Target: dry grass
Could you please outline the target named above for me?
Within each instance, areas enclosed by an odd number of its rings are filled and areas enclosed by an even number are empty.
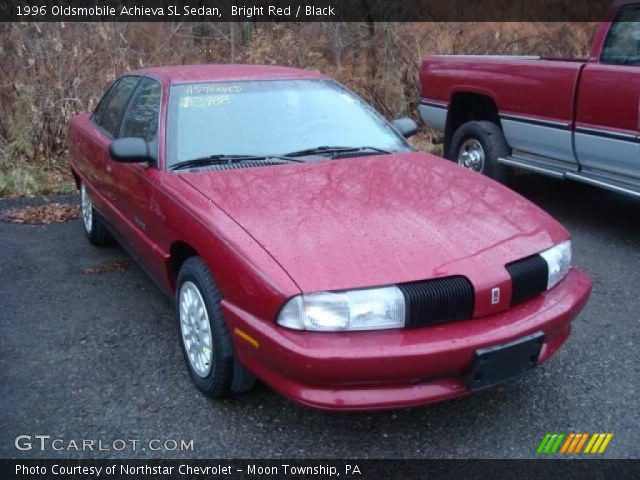
[[[60,173],[66,154],[66,122],[74,113],[93,109],[107,86],[118,74],[140,67],[163,64],[208,63],[245,63],[279,64],[319,70],[335,77],[362,96],[389,118],[405,115],[415,116],[418,96],[417,79],[421,60],[426,54],[465,53],[535,54],[561,56],[586,56],[595,24],[539,23],[346,23],[266,24],[249,22],[245,23],[176,24],[172,23],[110,23],[98,24],[60,23],[0,24],[0,54],[4,60],[0,73],[0,196],[46,193],[73,188],[70,178]],[[423,132],[417,141],[421,148],[432,149],[428,132]]]
[[[73,178],[69,170],[62,160],[58,159],[52,162],[31,161],[19,160],[0,160],[0,197],[27,196],[58,194],[66,194],[74,192],[76,188]]]

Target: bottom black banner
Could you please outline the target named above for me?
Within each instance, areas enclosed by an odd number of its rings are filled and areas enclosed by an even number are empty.
[[[336,477],[362,479],[466,479],[570,479],[577,478],[622,480],[640,477],[640,461],[636,460],[421,460],[228,460],[221,459],[200,460],[137,460],[0,460],[0,479],[48,480],[83,479],[126,480],[145,479],[183,480],[194,479],[200,480],[221,478],[236,479],[289,478],[293,479],[310,478],[322,479]]]

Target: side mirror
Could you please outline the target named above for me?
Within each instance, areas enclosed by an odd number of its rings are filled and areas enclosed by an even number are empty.
[[[418,129],[418,126],[416,122],[410,118],[406,117],[393,120],[392,124],[399,132],[401,134],[406,138],[408,138],[416,134]]]
[[[141,138],[129,137],[114,139],[109,147],[109,152],[112,159],[117,162],[128,163],[133,163],[148,162],[152,161],[147,142]]]

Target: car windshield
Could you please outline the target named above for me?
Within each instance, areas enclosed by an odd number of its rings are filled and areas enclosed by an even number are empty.
[[[169,166],[195,159],[216,155],[241,155],[274,156],[321,147],[366,147],[387,151],[410,151],[407,143],[384,119],[362,100],[336,82],[328,80],[279,80],[275,81],[249,81],[183,84],[173,86],[170,94],[168,133]],[[304,156],[296,158],[306,161]]]

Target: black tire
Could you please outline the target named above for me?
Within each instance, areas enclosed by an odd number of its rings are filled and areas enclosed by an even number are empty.
[[[91,244],[95,246],[103,246],[112,244],[116,241],[106,227],[105,222],[102,216],[93,206],[87,192],[86,191],[84,185],[80,185],[81,197],[82,220],[86,236]],[[87,208],[90,213],[91,220],[88,223],[85,217],[85,212]]]
[[[448,158],[457,163],[462,148],[467,140],[474,139],[480,143],[484,151],[485,159],[482,167],[479,172],[499,182],[506,183],[509,178],[510,168],[499,163],[497,159],[500,157],[506,157],[511,154],[511,150],[500,127],[496,124],[490,121],[470,121],[460,126],[453,136],[449,150]]]
[[[223,398],[233,394],[243,393],[251,389],[255,383],[255,376],[244,367],[237,359],[222,312],[221,305],[222,296],[202,258],[196,256],[188,258],[182,265],[178,275],[175,302],[180,343],[189,373],[194,383],[201,392],[212,398]],[[205,304],[208,316],[213,350],[210,371],[205,377],[199,375],[190,362],[181,328],[180,293],[184,282],[191,282],[198,290]]]

